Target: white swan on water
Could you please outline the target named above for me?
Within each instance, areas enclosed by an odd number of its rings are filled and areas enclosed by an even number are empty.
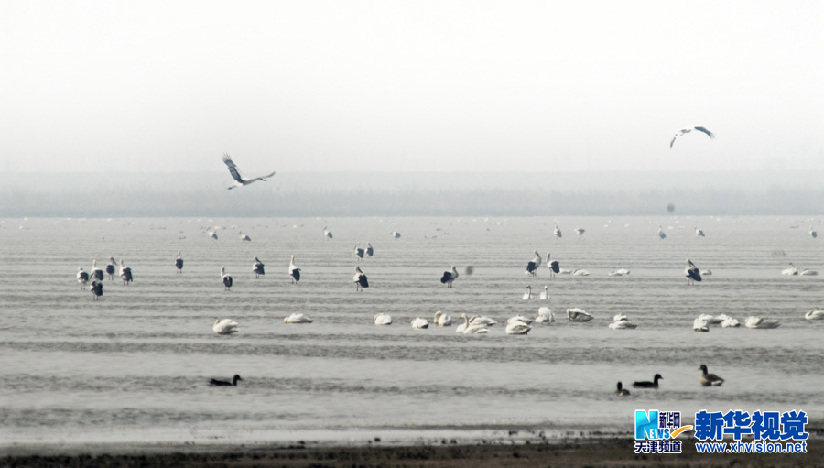
[[[531,286],[528,285],[526,288],[526,292],[524,294],[522,298],[524,300],[530,300],[532,299]]]
[[[226,318],[224,319],[219,319],[215,321],[212,327],[213,332],[217,334],[231,334],[237,332],[238,323],[231,319]]]
[[[547,307],[539,307],[535,322],[542,323],[550,323],[555,322],[555,317],[551,310]]]
[[[457,333],[470,334],[483,334],[489,332],[485,325],[481,324],[471,324],[469,317],[467,317],[465,313],[461,313],[460,317],[465,321],[457,327],[456,330]]]
[[[452,317],[440,311],[436,311],[433,317],[433,321],[436,325],[441,327],[448,326],[452,324]]]
[[[413,320],[412,320],[411,324],[412,328],[419,329],[428,329],[429,325],[429,323],[427,320],[420,317],[418,317]]]
[[[579,308],[571,308],[567,310],[568,321],[584,322],[592,321],[593,316],[589,313]]]
[[[805,319],[808,320],[824,320],[824,310],[823,310],[813,309],[815,310],[810,310],[805,313]]]
[[[284,322],[289,324],[304,323],[310,323],[313,321],[309,317],[302,313],[295,312],[284,318]]]
[[[700,317],[699,317],[694,320],[693,325],[693,331],[700,332],[708,332],[710,331],[709,324],[708,322]]]
[[[509,335],[518,334],[527,334],[532,328],[528,323],[520,320],[508,321],[507,325],[505,328],[505,333]]]
[[[781,325],[779,321],[766,319],[756,316],[751,316],[746,318],[744,323],[745,327],[753,329],[772,329],[777,328]]]
[[[798,270],[791,262],[788,267],[781,271],[781,274],[785,276],[794,276],[798,275]]]
[[[392,316],[386,313],[378,313],[374,315],[374,324],[377,325],[390,325],[392,322]]]

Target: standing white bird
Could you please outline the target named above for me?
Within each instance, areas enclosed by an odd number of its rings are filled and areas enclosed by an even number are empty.
[[[233,285],[233,278],[229,275],[225,273],[225,269],[222,265],[220,270],[221,276],[221,280],[225,288],[225,290],[229,290]]]
[[[265,276],[265,265],[255,256],[254,258],[253,271],[255,275],[255,278],[258,278],[260,276]]]
[[[224,319],[217,319],[214,323],[212,327],[213,332],[217,334],[231,334],[237,332],[238,323],[231,319],[226,318]]]
[[[677,138],[678,138],[689,133],[694,129],[705,134],[711,138],[713,138],[716,136],[706,128],[702,126],[695,126],[691,128],[685,128],[678,131],[672,139],[669,146],[672,148]]]
[[[392,322],[392,318],[389,314],[385,313],[378,313],[374,315],[374,324],[377,325],[390,325]]]
[[[542,259],[537,250],[535,250],[533,259],[528,262],[526,268],[526,273],[534,277],[536,276],[538,268],[542,263]]]
[[[228,153],[224,153],[222,160],[226,165],[234,181],[234,185],[227,188],[228,190],[247,185],[259,180],[264,181],[275,175],[275,171],[263,176],[249,179],[244,179],[241,175],[237,167]]]
[[[105,271],[108,276],[110,280],[113,280],[116,267],[116,262],[114,258],[110,257],[109,259],[110,263],[105,267]]]
[[[78,272],[76,276],[77,280],[80,285],[81,290],[85,289],[85,287],[89,279],[89,277],[88,273],[84,271],[82,267],[78,267]]]
[[[293,284],[298,284],[300,277],[300,269],[295,264],[295,255],[290,256],[290,261],[289,265],[288,270],[289,275]]]
[[[178,273],[182,273],[182,269],[184,265],[184,261],[182,257],[181,256],[181,251],[178,251],[178,255],[175,261],[175,265]]]
[[[451,271],[445,271],[440,279],[440,283],[447,285],[448,288],[452,288],[452,282],[460,276],[455,266],[451,266]]]
[[[123,280],[124,284],[128,286],[129,283],[133,281],[133,276],[132,271],[130,267],[125,266],[125,262],[123,258],[120,261],[120,271],[119,271],[121,279]]]
[[[532,299],[531,286],[528,285],[526,288],[526,291],[523,296],[523,300],[530,300]]]
[[[104,278],[104,273],[103,269],[99,268],[97,265],[96,259],[93,259],[93,262],[91,270],[90,277],[93,280],[102,281]]]
[[[353,277],[353,281],[356,287],[356,291],[360,291],[364,289],[369,287],[368,281],[367,277],[359,266],[355,266],[355,274]]]
[[[813,229],[812,225],[810,225],[808,234],[813,238],[817,238],[818,234],[816,233],[818,232]]]
[[[667,235],[663,230],[662,226],[659,223],[657,233],[660,239],[666,239]]]
[[[547,267],[549,268],[550,272],[550,278],[551,278],[558,274],[560,270],[559,263],[557,260],[550,260],[550,254],[548,251],[547,258]]]
[[[699,228],[696,225],[695,229],[695,233],[697,237],[705,237],[705,233]]]
[[[687,264],[685,268],[685,275],[688,280],[688,285],[694,284],[692,282],[699,282],[702,280],[699,268],[692,263],[691,260],[687,259]]]
[[[562,233],[557,224],[554,226],[554,230],[553,233],[556,239],[560,239],[562,237]]]

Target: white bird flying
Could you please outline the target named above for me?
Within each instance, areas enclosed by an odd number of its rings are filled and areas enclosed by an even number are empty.
[[[695,126],[691,128],[685,128],[678,131],[672,139],[669,146],[672,148],[677,138],[684,135],[689,134],[692,130],[696,130],[705,134],[711,138],[714,138],[715,136],[711,131],[706,128],[702,126]]]
[[[224,153],[222,160],[226,165],[234,181],[234,185],[227,188],[228,190],[247,185],[259,180],[264,181],[275,175],[275,171],[263,176],[249,179],[244,179],[241,175],[237,167],[228,153]]]

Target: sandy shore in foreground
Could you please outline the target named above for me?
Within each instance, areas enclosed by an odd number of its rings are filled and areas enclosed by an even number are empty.
[[[810,441],[807,454],[698,454],[691,440],[685,441],[682,454],[639,455],[634,453],[632,440],[611,438],[544,442],[482,442],[471,444],[455,444],[447,442],[433,445],[404,445],[382,446],[380,442],[357,446],[337,446],[333,444],[301,443],[288,444],[197,448],[155,446],[142,449],[138,446],[95,446],[66,456],[52,449],[49,454],[19,453],[9,452],[0,459],[0,465],[9,467],[40,466],[77,467],[81,466],[108,467],[209,467],[345,467],[545,467],[549,466],[570,467],[590,466],[595,467],[681,466],[700,467],[762,467],[783,466],[804,467],[824,466],[824,445],[818,440]]]

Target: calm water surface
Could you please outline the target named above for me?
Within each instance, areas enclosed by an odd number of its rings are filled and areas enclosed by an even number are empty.
[[[435,436],[504,427],[631,430],[634,408],[661,408],[693,413],[700,409],[807,410],[814,425],[824,417],[822,362],[824,355],[824,322],[806,322],[804,311],[822,307],[822,277],[784,277],[779,272],[789,264],[824,271],[823,240],[809,237],[806,217],[663,217],[224,219],[0,219],[0,308],[4,317],[0,329],[0,433],[3,443],[114,441],[252,441],[314,439],[349,440],[378,435],[403,438]],[[527,336],[505,336],[501,323],[480,337],[454,333],[460,313],[487,315],[500,321],[519,313],[532,316],[545,304],[556,314],[556,323],[536,326]],[[105,279],[103,299],[97,301],[75,281],[76,268],[107,264],[109,256],[125,259],[136,277],[131,286]],[[782,322],[777,330],[714,329],[709,333],[694,333],[690,324],[701,313],[762,316]],[[534,279],[523,273],[534,249],[559,261],[562,268],[586,268],[591,276],[549,278],[545,264]],[[361,262],[372,288],[357,294],[352,282],[355,242],[374,244],[376,255]],[[634,390],[628,399],[613,396],[616,381],[649,380],[656,372],[665,376],[658,390]],[[439,309],[457,320],[451,327],[414,330],[408,323],[417,316],[429,319]],[[688,287],[683,273],[686,258],[713,272],[701,284]],[[437,280],[450,265],[474,267],[474,275],[462,275],[449,290]],[[699,363],[727,379],[722,388],[698,386]],[[233,336],[214,336],[210,327],[216,318],[233,318],[241,329]],[[615,313],[625,313],[639,328],[613,332],[606,327]],[[568,323],[564,310],[578,306],[595,315],[590,323]],[[245,378],[236,389],[208,386],[210,377],[230,378],[233,373]],[[292,286],[286,272],[290,254],[303,270],[300,285]],[[527,284],[537,293],[549,284],[551,300],[522,300]],[[283,317],[301,311],[315,320],[309,325],[284,324]],[[373,325],[372,316],[380,311],[391,314],[395,322],[386,328]],[[225,292],[218,276],[221,265],[234,277],[235,287]],[[266,264],[267,276],[255,279],[251,267],[256,255]],[[186,262],[180,275],[173,263],[179,249]],[[619,266],[632,270],[628,277],[607,277]],[[218,225],[219,240],[211,240],[204,231]],[[565,234],[560,240],[551,235],[556,222]],[[661,223],[669,237],[661,241],[655,232]],[[331,241],[321,235],[324,224],[335,234]],[[695,225],[706,231],[706,238],[695,237]],[[247,233],[253,241],[241,242],[239,232]]]

